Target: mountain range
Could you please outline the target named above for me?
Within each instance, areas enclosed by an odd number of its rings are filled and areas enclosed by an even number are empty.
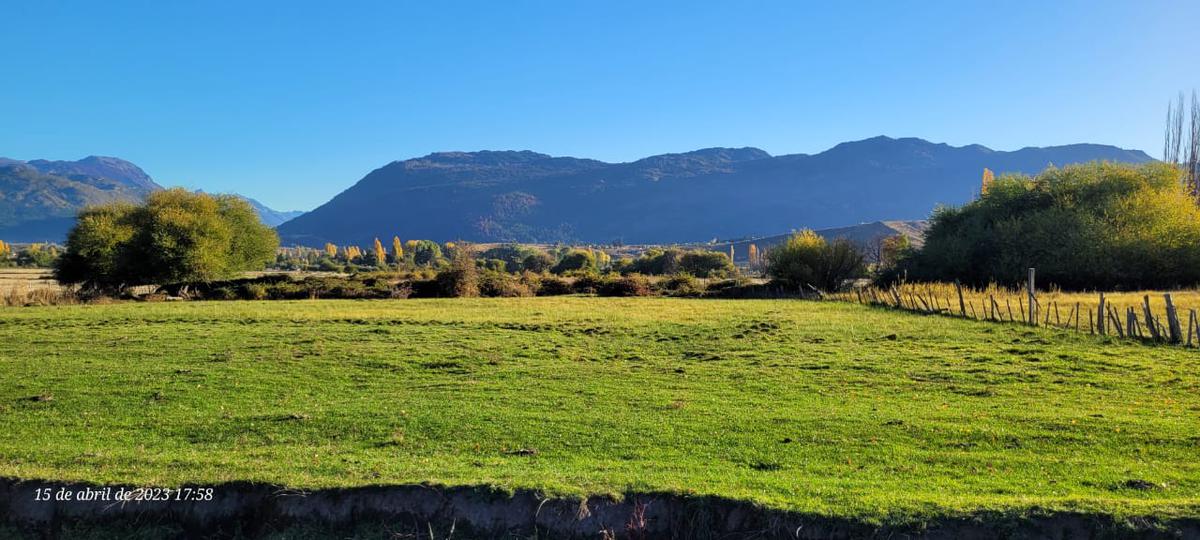
[[[139,167],[127,161],[112,157],[90,156],[77,161],[21,160],[0,157],[0,239],[11,242],[62,241],[73,224],[76,212],[85,206],[118,201],[138,201],[150,193],[163,188]],[[244,197],[255,209],[264,223],[274,227],[299,214],[298,212],[277,212],[253,200]]]
[[[278,227],[283,243],[318,246],[324,243],[367,245],[375,238],[425,238],[439,240],[623,243],[676,243],[770,235],[802,227],[825,228],[885,220],[922,220],[939,204],[960,205],[977,194],[983,169],[1034,174],[1049,166],[1101,160],[1137,163],[1153,160],[1145,152],[1089,143],[998,152],[977,144],[957,147],[914,138],[879,137],[841,144],[818,154],[771,155],[757,148],[712,148],[683,153],[658,155],[622,164],[520,151],[443,152],[391,163],[375,170],[325,204]]]
[[[958,205],[976,196],[983,167],[1000,172],[1036,173],[1048,166],[1100,160],[1139,163],[1153,160],[1145,152],[1089,143],[998,152],[977,144],[958,147],[912,138],[878,137],[840,144],[819,154],[772,155],[757,148],[710,148],[683,153],[658,155],[624,163],[548,155],[529,151],[443,152],[386,164],[311,212],[277,212],[252,199],[247,199],[267,225],[276,226],[285,245],[369,245],[376,237],[490,242],[691,243],[720,238],[764,237],[799,228],[825,229],[870,222],[925,219],[938,204]],[[0,240],[22,242],[64,239],[80,207],[119,200],[135,201],[162,187],[136,165],[117,158],[92,156],[76,161],[19,160],[0,158]]]

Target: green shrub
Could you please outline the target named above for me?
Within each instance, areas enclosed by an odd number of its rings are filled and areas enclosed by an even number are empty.
[[[518,277],[520,284],[527,288],[531,293],[536,295],[537,291],[541,288],[541,283],[543,275],[526,270],[520,273]]]
[[[487,260],[491,259],[503,261],[505,268],[497,268],[494,263],[485,266],[490,269],[499,269],[514,272],[526,270],[538,273],[549,270],[554,264],[554,260],[550,255],[535,247],[517,244],[507,244],[488,249],[480,254],[480,258]]]
[[[479,295],[486,297],[518,297],[533,296],[533,291],[516,276],[499,271],[488,271],[481,274],[479,278]]]
[[[618,277],[611,277],[603,280],[597,288],[597,295],[602,296],[619,297],[648,296],[653,294],[653,290],[647,278],[638,274],[630,274],[630,275]]]
[[[552,276],[545,276],[540,279],[538,288],[536,290],[538,296],[551,296],[571,294],[573,291],[571,283],[564,279]]]
[[[462,246],[455,250],[455,257],[449,268],[438,273],[436,278],[442,295],[450,297],[476,297],[480,295],[478,271],[473,256],[468,246]]]
[[[790,237],[786,242],[768,251],[766,272],[775,281],[794,290],[799,290],[809,286],[825,291],[837,291],[846,280],[862,276],[866,269],[863,256],[857,247],[847,240],[841,239],[829,242],[810,230],[805,230]]]
[[[572,291],[579,294],[596,294],[599,288],[603,283],[604,280],[594,273],[585,273],[575,277],[572,283]]]
[[[238,292],[233,287],[223,286],[210,290],[205,296],[206,299],[215,300],[235,300],[239,298]]]
[[[484,270],[499,272],[504,272],[508,270],[508,265],[504,260],[498,259],[481,259],[481,265]]]
[[[242,285],[241,294],[243,299],[252,300],[263,300],[267,298],[268,294],[267,285],[260,283],[253,282]]]
[[[414,264],[422,266],[437,266],[443,261],[443,257],[441,247],[435,242],[428,240],[417,240],[412,247],[408,248],[406,256],[411,257]]]
[[[1036,267],[1039,285],[1054,285],[1068,289],[1129,289],[1186,287],[1200,283],[1200,211],[1181,185],[1181,171],[1172,165],[1157,163],[1138,165],[1093,163],[1048,169],[1037,176],[1007,175],[995,180],[984,196],[960,208],[941,208],[934,214],[923,248],[902,257],[897,270],[914,280],[960,280],[980,287],[991,282],[1012,286],[1022,283],[1029,267]]]
[[[623,274],[665,275],[680,272],[680,260],[684,252],[677,248],[662,249],[654,248],[648,250],[628,263],[618,262]]]
[[[555,262],[553,258],[545,252],[537,251],[526,256],[521,262],[521,268],[524,270],[539,273],[548,271],[554,266]]]
[[[595,255],[591,250],[575,249],[565,254],[553,268],[552,272],[556,274],[566,274],[572,272],[594,272],[598,269]]]
[[[680,257],[678,271],[702,278],[714,278],[731,276],[736,272],[736,268],[727,254],[713,251],[698,250],[686,252]]]
[[[705,288],[704,284],[694,276],[685,273],[681,273],[673,276],[663,283],[663,289],[668,292],[671,296],[690,297],[695,297],[703,295]]]
[[[268,287],[268,298],[275,300],[300,299],[309,297],[307,288],[303,283],[295,282],[287,282],[285,283],[278,283]]]
[[[680,273],[685,273],[704,278],[727,277],[736,273],[736,268],[726,253],[703,250],[686,251],[678,248],[660,249],[649,249],[634,260],[622,259],[615,263],[614,268],[624,274],[635,273],[649,275],[670,275]]]

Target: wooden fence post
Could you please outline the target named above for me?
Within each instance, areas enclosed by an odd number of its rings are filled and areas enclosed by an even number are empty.
[[[1098,334],[1102,335],[1106,335],[1106,331],[1105,318],[1106,314],[1105,297],[1103,292],[1101,292],[1099,298],[1099,306],[1097,312],[1097,326]]]
[[[1188,335],[1187,342],[1186,346],[1190,347],[1192,344],[1193,326],[1194,328],[1196,317],[1196,309],[1190,309],[1189,312]]]
[[[958,297],[960,308],[960,312],[961,316],[965,318],[967,314],[961,285],[960,281],[956,279],[955,281],[955,285]]]
[[[1165,293],[1164,297],[1168,322],[1169,339],[1170,343],[1177,344],[1181,343],[1182,339],[1181,327],[1176,308],[1174,304],[1170,293]]]
[[[1035,268],[1028,268],[1027,290],[1028,300],[1028,309],[1029,311],[1028,320],[1031,325],[1037,326],[1038,321],[1036,311],[1035,278]]]
[[[1144,306],[1143,306],[1146,323],[1151,337],[1154,341],[1159,341],[1161,338],[1150,307],[1149,296],[1145,294],[1144,299]]]

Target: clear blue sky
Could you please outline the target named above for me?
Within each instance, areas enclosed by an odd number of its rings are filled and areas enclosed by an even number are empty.
[[[277,209],[311,209],[386,162],[444,150],[521,149],[615,161],[712,146],[757,146],[774,154],[819,152],[836,143],[878,135],[915,136],[956,145],[979,143],[997,149],[1085,142],[1114,144],[1159,156],[1166,102],[1179,91],[1200,87],[1200,1],[930,2],[734,2],[299,2],[76,2],[11,0],[0,3],[0,157],[75,159],[91,154],[119,156],[143,166],[159,183],[247,194]]]

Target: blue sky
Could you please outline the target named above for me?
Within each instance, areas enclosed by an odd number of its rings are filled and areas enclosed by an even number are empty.
[[[1166,102],[1179,91],[1200,87],[1199,1],[911,2],[423,2],[80,2],[0,0],[0,157],[75,159],[91,154],[119,156],[139,164],[160,183],[247,194],[277,209],[312,209],[384,163],[444,150],[521,149],[615,161],[712,146],[757,146],[774,154],[819,152],[839,142],[878,135],[915,136],[956,145],[979,143],[1000,150],[1088,141],[1159,153]]]

